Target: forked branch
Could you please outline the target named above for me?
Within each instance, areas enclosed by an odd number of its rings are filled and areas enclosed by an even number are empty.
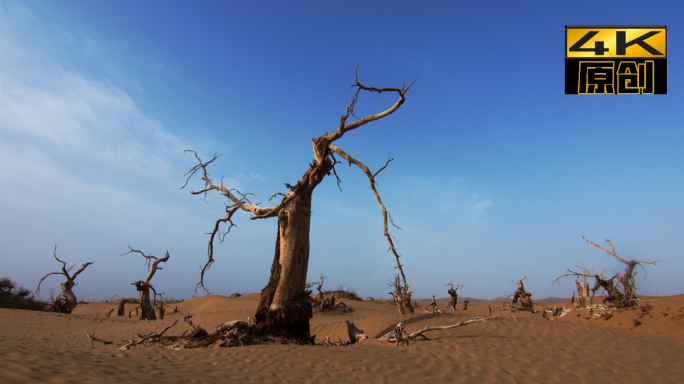
[[[157,270],[162,270],[162,268],[158,267],[159,263],[167,261],[170,257],[168,251],[166,252],[165,257],[161,258],[155,256],[149,255],[145,255],[141,250],[136,250],[129,246],[130,251],[121,255],[122,256],[133,252],[140,253],[145,259],[146,266],[149,267],[148,275],[144,281],[145,284],[149,284],[152,277],[153,277]],[[154,262],[151,261],[154,260]]]
[[[391,114],[397,110],[405,101],[405,94],[420,77],[415,80],[407,87],[405,81],[401,89],[397,88],[377,88],[364,86],[358,79],[358,65],[355,79],[355,83],[350,86],[357,88],[351,103],[346,106],[345,115],[341,116],[341,122],[339,128],[335,131],[325,136],[328,142],[333,142],[339,139],[347,132],[357,128],[372,121],[378,120]],[[361,90],[378,93],[387,92],[396,92],[399,96],[399,100],[397,100],[393,106],[386,110],[377,114],[367,116],[361,119],[351,123],[346,122],[349,116],[354,114],[354,107],[358,99],[358,96]]]

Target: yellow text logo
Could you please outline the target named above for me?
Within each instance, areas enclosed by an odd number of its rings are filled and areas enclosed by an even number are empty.
[[[575,27],[567,26],[566,31],[566,58],[666,58],[666,27]]]

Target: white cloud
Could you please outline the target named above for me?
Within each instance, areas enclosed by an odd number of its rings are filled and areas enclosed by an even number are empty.
[[[178,191],[184,181],[183,174],[197,163],[194,157],[183,153],[184,149],[195,148],[204,160],[203,142],[175,136],[159,121],[142,113],[134,100],[126,91],[109,80],[86,75],[44,47],[62,44],[67,32],[48,34],[40,23],[23,9],[8,9],[0,4],[0,181],[0,228],[6,253],[0,259],[6,273],[21,282],[34,280],[30,263],[45,268],[41,262],[57,242],[62,247],[90,249],[89,256],[70,255],[69,262],[81,262],[78,257],[93,257],[98,267],[113,263],[111,256],[123,252],[128,244],[156,252],[171,247],[178,253],[187,255],[196,252],[189,244],[193,239],[205,242],[204,229],[194,230],[205,224],[204,209],[211,210],[200,198],[189,196],[188,190]],[[202,260],[178,258],[177,265],[190,263],[193,268]],[[82,49],[91,49],[90,56],[98,52],[91,47],[103,44],[95,41]],[[202,185],[198,175],[188,189]],[[261,176],[251,173],[249,179],[258,180]],[[237,181],[225,179],[232,185],[241,186]],[[8,259],[13,254],[21,254],[21,258]],[[77,47],[69,42],[68,50]],[[77,41],[89,39],[78,36]]]
[[[237,173],[236,176],[237,178],[246,182],[263,181],[266,179],[261,175],[250,172],[249,175],[245,175],[241,173]]]
[[[490,208],[493,204],[490,200],[486,200],[484,201],[480,201],[475,203],[472,207],[472,217],[476,219],[480,217],[489,206]]]
[[[421,196],[422,201],[428,201],[439,202],[438,209],[468,220],[479,220],[494,204],[490,198],[479,193],[474,193],[463,179],[452,179],[450,183],[445,183],[423,180],[415,178],[411,180],[412,190],[411,196]]]

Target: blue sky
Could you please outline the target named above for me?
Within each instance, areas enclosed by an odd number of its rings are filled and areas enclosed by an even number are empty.
[[[130,246],[161,257],[167,249],[172,258],[151,281],[158,291],[179,299],[192,297],[206,253],[206,234],[223,211],[223,199],[214,193],[205,200],[179,189],[195,159],[182,150],[195,149],[206,161],[216,152],[223,154],[208,170],[225,185],[255,194],[263,202],[300,178],[313,158],[309,139],[337,129],[358,63],[360,81],[375,87],[398,87],[419,77],[397,113],[347,134],[335,144],[376,171],[390,156],[395,159],[378,177],[378,191],[400,229],[391,230],[416,297],[447,296],[443,283],[465,284],[461,295],[490,299],[508,294],[517,287],[509,280],[528,276],[527,288],[537,298],[572,295],[571,279],[551,288],[552,279],[579,265],[610,271],[624,269],[618,261],[582,240],[582,235],[599,244],[610,238],[623,259],[667,260],[636,276],[641,294],[684,294],[680,276],[684,265],[684,150],[681,66],[684,6],[679,2],[509,2],[491,3],[355,1],[296,2],[154,1],[1,1],[0,16],[0,273],[33,290],[42,275],[60,269],[51,252],[71,264],[94,262],[77,280],[76,294],[92,300],[137,295],[131,283],[145,277],[146,269],[140,255],[119,256]],[[314,191],[309,281],[325,273],[328,289],[344,283],[364,296],[386,297],[395,264],[382,233],[382,217],[364,174],[356,167],[339,166],[342,193],[331,177]],[[666,25],[668,29],[668,95],[645,97],[564,95],[564,25]],[[251,221],[242,213],[225,242],[216,247],[216,261],[204,281],[213,294],[260,292],[268,280],[276,236],[276,219]],[[356,114],[377,113],[395,103],[394,94],[361,94]],[[59,290],[60,277],[49,277],[42,291]],[[197,177],[189,186],[197,191],[202,185]]]

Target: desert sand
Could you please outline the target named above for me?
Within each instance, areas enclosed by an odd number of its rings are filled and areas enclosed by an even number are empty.
[[[72,315],[0,308],[0,383],[49,382],[54,383],[122,382],[249,383],[403,383],[410,382],[433,383],[684,383],[684,295],[657,298],[650,302],[654,307],[644,316],[640,310],[627,310],[608,319],[586,319],[586,310],[574,311],[550,322],[538,314],[505,312],[499,318],[452,329],[428,332],[429,340],[416,340],[408,346],[398,346],[374,340],[402,321],[410,333],[426,326],[453,324],[488,312],[487,303],[474,306],[450,314],[428,314],[419,308],[414,315],[399,315],[395,306],[384,303],[342,300],[355,309],[352,313],[315,314],[311,322],[312,333],[320,340],[326,338],[348,340],[345,319],[355,322],[370,338],[354,345],[341,347],[281,345],[266,343],[255,343],[240,347],[171,350],[152,347],[133,347],[129,350],[118,349],[124,341],[161,329],[180,319],[165,335],[179,335],[187,329],[181,314],[168,312],[163,320],[145,321],[106,314],[115,303],[93,303],[78,306]],[[209,330],[226,321],[245,320],[256,311],[259,294],[250,294],[239,297],[208,296],[175,303],[182,312],[194,314],[193,322]],[[113,341],[115,345],[92,344],[85,332]],[[494,308],[495,315],[503,312]]]

